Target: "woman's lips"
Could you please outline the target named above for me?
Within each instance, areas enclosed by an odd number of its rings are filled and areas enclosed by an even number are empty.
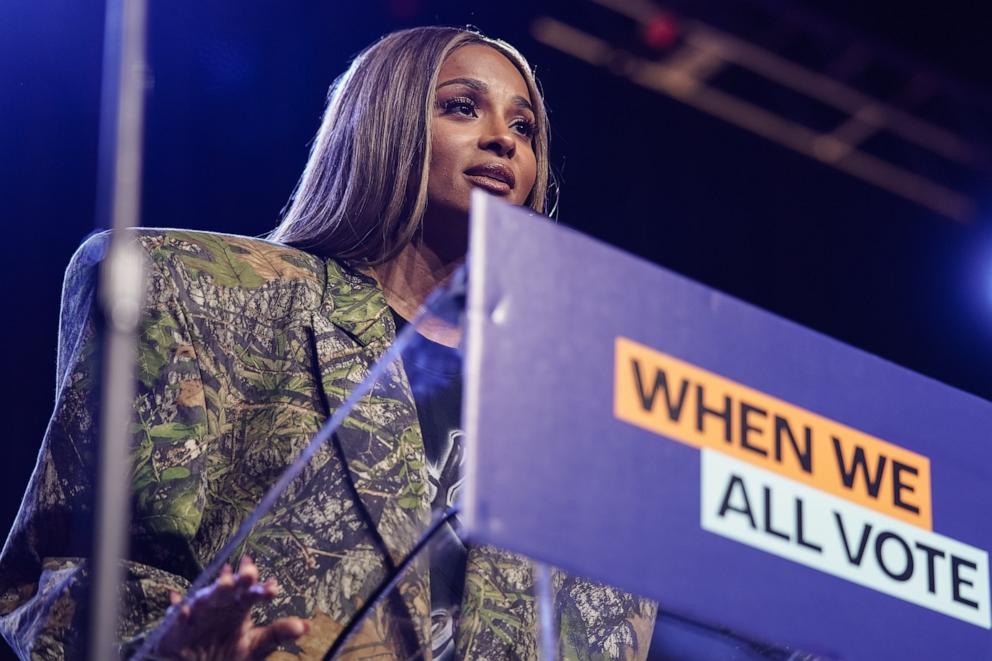
[[[491,162],[472,167],[465,171],[466,176],[476,185],[498,195],[508,195],[515,186],[515,176],[511,168],[500,162]]]
[[[466,173],[469,180],[479,187],[499,195],[506,195],[510,193],[512,189],[509,184],[501,180],[493,178],[487,175],[473,174]]]

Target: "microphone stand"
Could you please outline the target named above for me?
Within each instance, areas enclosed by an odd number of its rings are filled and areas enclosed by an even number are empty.
[[[103,333],[102,391],[99,424],[101,437],[96,502],[88,647],[88,659],[95,661],[119,658],[117,631],[123,570],[121,562],[126,553],[130,514],[129,430],[134,394],[134,376],[137,354],[137,332],[140,321],[144,286],[143,253],[126,230],[139,224],[140,209],[145,76],[146,0],[107,0],[105,25],[98,181],[97,225],[112,228],[109,250],[100,267],[99,294]]]

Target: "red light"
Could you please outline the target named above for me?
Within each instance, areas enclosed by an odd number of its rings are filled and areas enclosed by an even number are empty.
[[[666,12],[658,12],[642,27],[642,38],[645,44],[655,50],[661,51],[670,49],[677,42],[679,34],[679,28],[677,20],[673,15]]]

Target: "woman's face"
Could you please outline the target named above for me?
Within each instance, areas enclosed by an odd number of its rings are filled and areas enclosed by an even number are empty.
[[[435,114],[431,139],[432,151],[428,183],[428,206],[424,229],[427,234],[436,232],[446,224],[437,222],[444,217],[457,218],[463,229],[472,188],[480,188],[513,204],[524,204],[535,184],[537,167],[533,144],[535,132],[535,116],[526,82],[514,64],[496,49],[480,44],[470,44],[454,50],[444,62],[439,73]]]

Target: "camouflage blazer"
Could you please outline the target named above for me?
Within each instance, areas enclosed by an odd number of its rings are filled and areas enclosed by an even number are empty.
[[[141,329],[132,432],[132,527],[119,635],[126,650],[133,649],[167,608],[169,589],[183,590],[233,533],[268,488],[395,337],[394,323],[377,282],[339,262],[260,240],[202,232],[137,230],[150,269]],[[292,613],[312,619],[311,632],[270,659],[319,659],[348,620],[387,574],[387,554],[397,563],[410,549],[430,518],[423,444],[407,378],[396,364],[383,385],[363,400],[339,432],[339,451],[327,443],[237,553],[250,552],[263,575],[277,578],[284,592],[254,614],[260,622]],[[57,364],[57,402],[21,509],[0,558],[0,631],[23,658],[82,658],[80,629],[88,571],[94,467],[94,420],[98,397],[94,297],[96,267],[107,245],[106,234],[86,241],[71,261],[65,280]],[[526,560],[491,547],[470,548],[457,645],[461,659],[532,659],[536,654],[532,569]],[[562,654],[569,659],[644,659],[656,614],[653,603],[556,571],[553,581]],[[350,643],[344,658],[424,658],[430,650],[429,568],[423,558],[405,575],[394,594],[379,604]]]

